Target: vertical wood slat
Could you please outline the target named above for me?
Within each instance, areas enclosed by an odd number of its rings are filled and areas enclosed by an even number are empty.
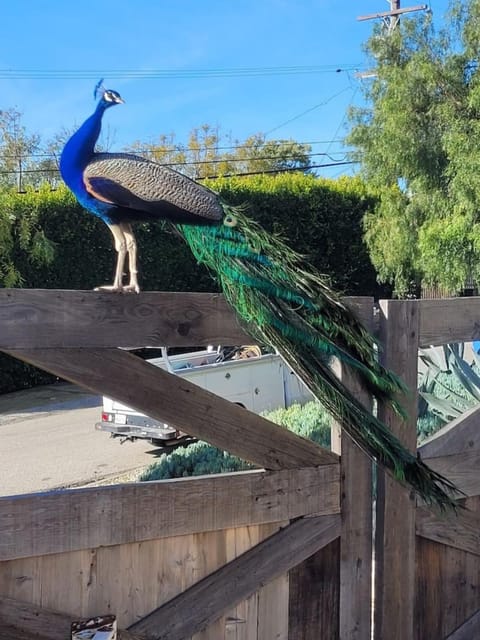
[[[475,619],[480,630],[480,615],[473,617],[480,607],[480,557],[463,550],[421,537],[417,537],[416,556],[415,632],[413,640],[434,640],[443,639],[474,640],[480,636],[474,625]],[[473,517],[480,515],[480,495],[465,501],[466,515]]]
[[[376,534],[375,632],[376,640],[403,640],[414,637],[415,565],[415,499],[410,490],[402,486],[387,474],[378,470],[378,484]],[[410,393],[401,399],[409,417],[407,422],[398,417],[390,407],[379,404],[379,416],[404,445],[413,451],[416,449],[417,387],[417,366],[419,335],[419,308],[415,301],[381,300],[380,330],[383,346],[382,360],[384,365],[401,377],[410,389]]]
[[[199,534],[200,541],[199,548],[202,551],[196,555],[193,568],[194,575],[208,575],[212,573],[227,562],[226,543],[226,537],[224,532],[220,532],[218,536],[212,536],[208,534]],[[190,640],[210,640],[214,638],[220,640],[225,640],[225,633],[226,619],[223,615],[205,629],[193,635]]]
[[[342,531],[341,540],[336,540],[290,572],[290,617],[289,640],[312,640],[319,637],[347,640],[371,640],[371,580],[372,558],[372,466],[368,457],[346,436],[342,442],[340,425],[334,424],[332,428],[332,450],[341,455],[341,475],[342,479],[341,496]],[[334,372],[359,400],[369,407],[372,401],[363,390],[357,378],[337,361],[333,365]],[[368,297],[355,298],[355,313],[365,326],[371,330],[373,323],[373,299]]]
[[[342,437],[341,426],[336,424],[332,428],[332,450],[341,456],[341,509],[342,527],[340,547],[340,598],[339,637],[343,640],[371,640],[372,574],[372,464],[370,459],[348,436]],[[337,363],[338,374],[343,383],[362,404],[371,412],[372,406],[371,397],[365,390],[357,377],[347,368]],[[366,299],[358,311],[360,319],[370,331],[373,324],[373,299]]]
[[[332,640],[339,638],[339,607],[340,599],[339,594],[340,584],[339,565],[340,549],[340,538],[338,538],[314,554],[289,572],[289,640],[317,640],[321,638]]]

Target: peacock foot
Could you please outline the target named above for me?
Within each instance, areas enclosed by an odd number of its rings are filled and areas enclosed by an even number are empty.
[[[123,286],[123,292],[136,293],[140,293],[140,288],[138,284],[139,283],[130,283],[129,285]]]
[[[139,293],[140,289],[138,285],[134,285],[128,284],[130,285],[106,285],[95,287],[93,291],[106,291],[116,293]]]

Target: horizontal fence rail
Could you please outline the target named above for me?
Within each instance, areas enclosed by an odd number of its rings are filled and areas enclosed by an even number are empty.
[[[251,343],[252,339],[238,321],[237,317],[222,295],[217,293],[142,292],[138,294],[120,294],[108,292],[28,289],[0,289],[0,349],[67,348],[92,348],[117,347],[126,348],[170,346],[175,347],[191,347],[211,344],[242,345]],[[352,308],[358,307],[365,298],[351,297],[344,300]]]
[[[117,294],[109,292],[25,289],[0,289],[0,349],[75,347],[120,347],[125,348],[171,346],[187,347],[211,344],[247,344],[251,339],[221,294],[215,293],[142,292],[138,294]],[[480,337],[480,297],[408,301],[418,308],[419,320],[419,343],[420,347],[475,340]],[[344,301],[354,308],[369,298],[347,297]],[[388,301],[392,305],[401,305],[404,301]]]
[[[420,347],[435,346],[451,343],[472,341],[480,338],[480,297],[440,299],[431,300],[425,299],[412,302],[419,306],[420,324],[419,343]]]
[[[213,293],[142,292],[138,294],[120,294],[104,292],[86,291],[19,289],[0,289],[0,349],[55,347],[120,347],[125,348],[170,346],[186,347],[219,344],[227,345],[248,344],[251,340],[242,328],[222,295]]]
[[[339,493],[340,472],[338,464],[320,467],[272,472],[250,471],[208,476],[61,491],[0,498],[0,561],[30,556],[52,554],[202,532],[288,520],[310,514],[327,515],[340,513]]]

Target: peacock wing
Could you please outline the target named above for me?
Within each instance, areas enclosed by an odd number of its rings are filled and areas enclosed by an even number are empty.
[[[84,170],[83,177],[87,190],[99,200],[127,208],[146,211],[154,215],[171,219],[175,222],[212,223],[220,221],[225,214],[217,194],[187,177],[167,167],[133,154],[115,153],[99,153],[94,156]]]

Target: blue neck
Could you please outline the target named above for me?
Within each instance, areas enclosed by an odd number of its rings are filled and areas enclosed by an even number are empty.
[[[63,179],[69,188],[78,196],[81,192],[85,192],[83,181],[83,171],[86,166],[93,156],[96,143],[100,134],[101,129],[102,117],[107,105],[101,101],[94,112],[71,137],[67,142],[62,152],[60,160],[60,171]]]

